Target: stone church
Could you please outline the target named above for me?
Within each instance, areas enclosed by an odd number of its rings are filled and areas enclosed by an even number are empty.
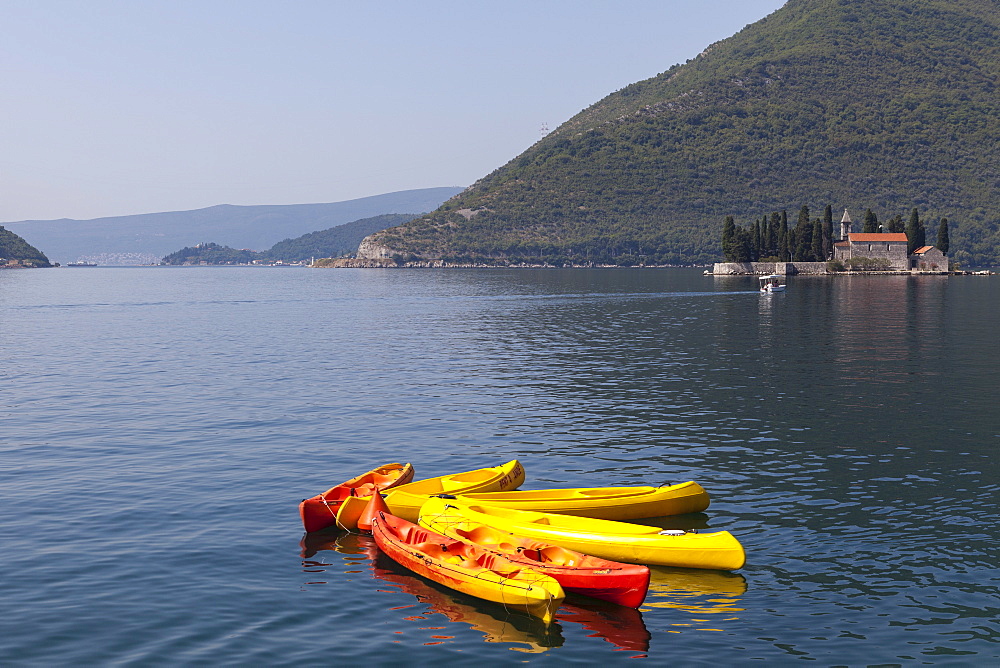
[[[914,269],[929,271],[948,271],[948,261],[941,251],[932,246],[925,246],[916,250],[911,257],[907,252],[908,240],[905,233],[852,233],[852,221],[846,208],[841,223],[841,240],[834,243],[834,259],[844,261],[854,258],[886,259],[890,264],[892,269],[898,271],[907,271]]]

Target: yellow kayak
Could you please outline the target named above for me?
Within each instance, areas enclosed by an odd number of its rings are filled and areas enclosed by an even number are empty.
[[[710,504],[708,493],[696,482],[690,481],[684,483],[661,487],[642,486],[638,487],[575,488],[543,490],[520,490],[516,491],[460,494],[458,498],[461,502],[472,505],[481,504],[521,510],[569,515],[618,521],[685,514],[704,511]]]
[[[420,511],[419,524],[441,534],[449,524],[466,520],[490,526],[515,535],[544,541],[584,553],[616,561],[677,567],[728,570],[737,570],[745,564],[745,552],[739,541],[728,532],[700,534],[607,520],[516,510],[482,504],[468,505],[455,499],[429,498]]]
[[[523,483],[525,476],[523,467],[518,460],[514,459],[503,465],[417,481],[395,487],[386,495],[385,500],[390,512],[394,515],[416,523],[421,505],[432,495],[441,494],[455,495],[470,492],[499,492],[516,489]],[[337,512],[336,525],[345,530],[357,530],[358,522],[368,503],[370,496],[358,496],[345,499]]]

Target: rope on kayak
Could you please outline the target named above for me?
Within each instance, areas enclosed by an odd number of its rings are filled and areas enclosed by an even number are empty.
[[[336,511],[333,510],[325,496],[320,497],[325,507],[330,511],[332,516],[335,518],[336,516]]]

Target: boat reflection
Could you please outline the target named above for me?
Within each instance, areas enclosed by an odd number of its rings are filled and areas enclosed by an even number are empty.
[[[561,605],[555,616],[556,622],[547,626],[535,618],[514,612],[507,614],[493,605],[451,590],[411,573],[380,553],[372,537],[341,532],[322,535],[308,533],[301,542],[301,556],[308,560],[322,550],[332,550],[345,554],[367,556],[369,568],[375,577],[415,597],[430,608],[430,612],[442,614],[451,622],[466,624],[482,634],[485,642],[519,645],[510,649],[532,653],[539,653],[564,644],[562,624],[579,624],[594,637],[600,638],[614,645],[620,651],[644,653],[649,649],[650,635],[639,611],[582,597],[573,597]]]
[[[598,637],[616,646],[617,650],[642,653],[648,652],[651,636],[639,610],[609,603],[588,599],[584,603],[584,597],[572,597],[568,603],[564,602],[555,615],[556,621],[580,624],[585,629],[593,632],[589,637]]]
[[[490,604],[451,590],[413,574],[381,554],[372,537],[342,532],[320,533],[304,535],[301,544],[301,556],[308,560],[323,550],[332,550],[343,554],[367,556],[367,567],[376,579],[383,581],[414,597],[429,608],[428,612],[441,614],[451,622],[465,624],[482,634],[485,642],[511,644],[513,650],[531,653],[539,653],[562,645],[564,641],[558,624],[546,625],[539,620],[528,615],[512,612],[508,615]],[[405,619],[412,620],[414,616],[407,613]],[[412,613],[408,605],[407,612]]]
[[[515,644],[520,646],[512,649],[530,653],[538,653],[563,645],[564,640],[557,624],[546,625],[536,618],[517,612],[506,614],[498,613],[495,607],[463,594],[445,588],[411,573],[384,556],[375,558],[372,570],[375,577],[393,585],[429,607],[430,612],[442,614],[451,622],[465,624],[483,634],[484,642]]]
[[[686,626],[691,630],[721,631],[725,623],[739,620],[744,608],[740,607],[741,600],[747,590],[747,580],[740,574],[721,571],[709,571],[651,566],[651,582],[646,600],[640,610],[652,608],[671,609],[690,614],[690,619],[670,624],[672,632],[681,632]]]

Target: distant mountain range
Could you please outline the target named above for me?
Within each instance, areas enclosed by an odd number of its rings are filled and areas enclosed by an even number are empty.
[[[333,203],[311,204],[242,206],[222,205],[196,210],[143,214],[83,220],[64,219],[41,221],[32,220],[4,223],[5,227],[45,254],[51,261],[63,264],[82,259],[96,261],[102,264],[141,264],[157,262],[163,257],[184,247],[204,242],[212,242],[234,247],[265,250],[282,241],[366,218],[387,214],[433,211],[444,201],[463,190],[459,187],[440,187],[403,191]]]
[[[870,207],[881,221],[918,209],[929,230],[943,217],[949,218],[953,259],[968,265],[1000,264],[1000,2],[996,0],[789,0],[781,9],[654,78],[628,85],[577,114],[524,152],[430,214],[365,239],[359,257],[503,264],[522,262],[644,264],[703,264],[721,259],[721,229],[726,215],[748,224],[760,216],[808,205],[819,211],[827,204],[859,214]]]

